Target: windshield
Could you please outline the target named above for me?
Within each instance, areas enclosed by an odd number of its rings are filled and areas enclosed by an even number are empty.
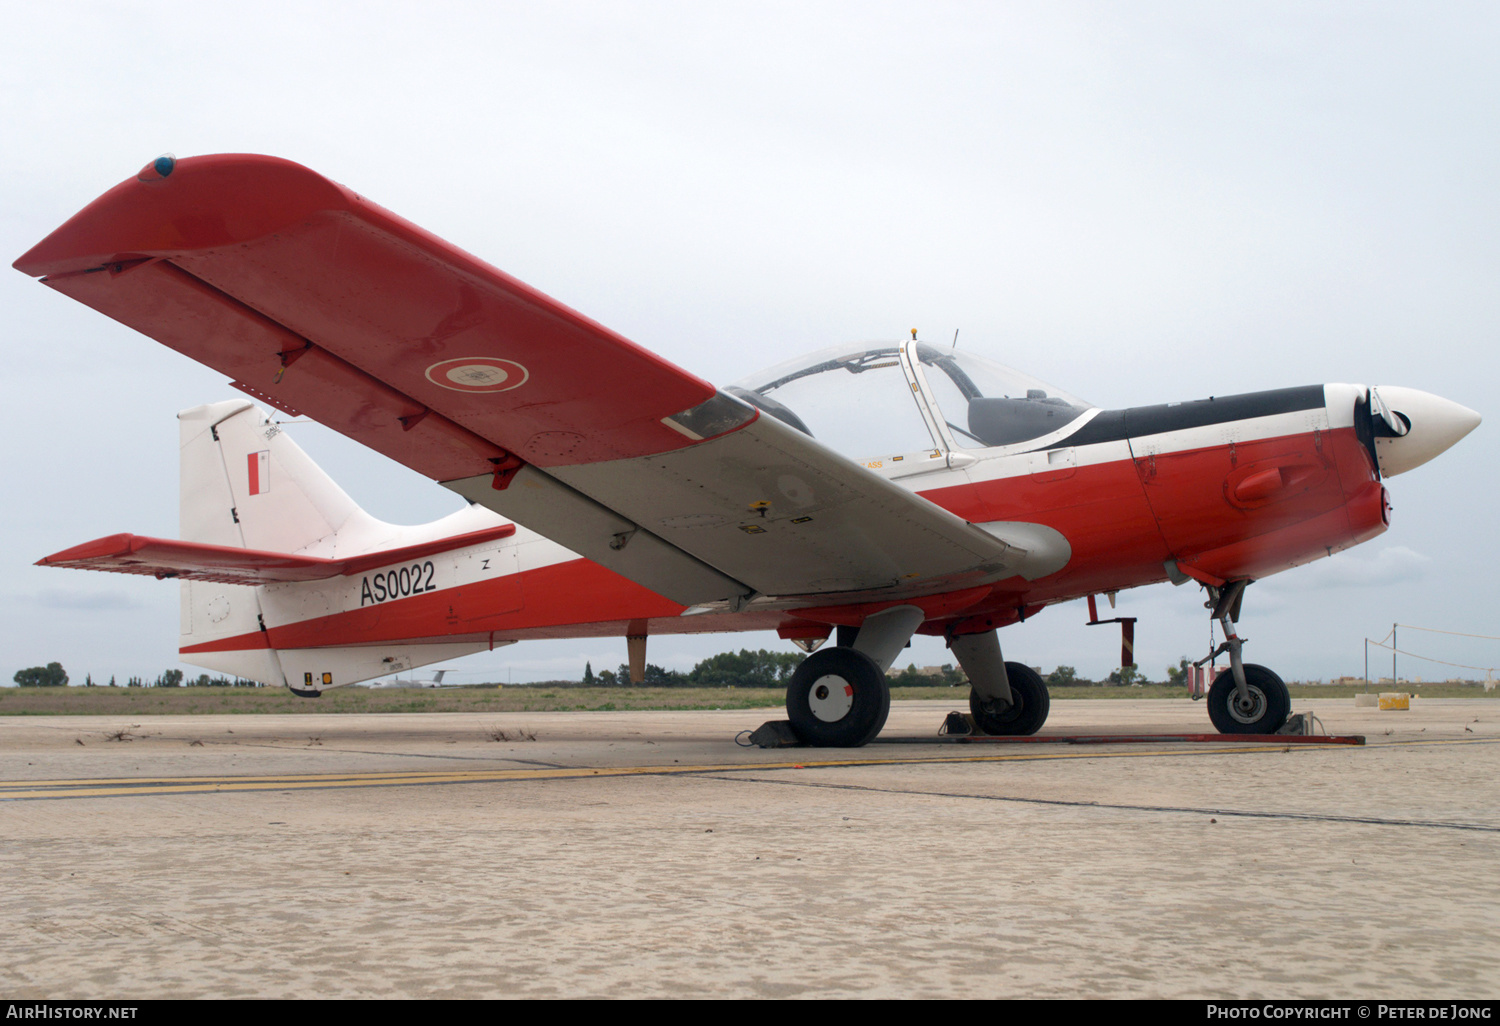
[[[1047,435],[1058,430],[1091,408],[1090,404],[1009,367],[971,353],[919,343],[915,351],[942,415],[960,447],[989,447],[1013,445]]]
[[[941,444],[931,434],[917,404],[917,397],[901,366],[899,342],[839,345],[784,363],[737,382],[726,390],[847,456],[863,459],[927,450]],[[918,342],[914,353],[938,406],[937,416],[945,421],[958,447],[979,448],[1012,445],[1050,434],[1094,407],[1090,404],[1009,367],[968,352]]]
[[[899,361],[899,344],[869,343],[834,347],[785,363],[740,381],[726,390],[813,437],[843,455],[862,460],[937,448]]]

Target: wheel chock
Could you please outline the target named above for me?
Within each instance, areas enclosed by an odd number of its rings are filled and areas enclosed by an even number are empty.
[[[1274,733],[1279,736],[1308,736],[1314,734],[1314,716],[1310,713],[1297,713],[1290,716],[1281,728]]]
[[[800,746],[802,743],[793,730],[790,721],[781,720],[766,722],[750,734],[747,740],[751,744],[764,749]]]
[[[939,732],[939,736],[958,737],[970,736],[978,732],[973,718],[971,714],[954,711],[948,714]]]

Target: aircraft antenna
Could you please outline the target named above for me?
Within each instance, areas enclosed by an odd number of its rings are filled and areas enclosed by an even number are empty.
[[[952,346],[956,350],[959,331],[956,327],[952,344]]]

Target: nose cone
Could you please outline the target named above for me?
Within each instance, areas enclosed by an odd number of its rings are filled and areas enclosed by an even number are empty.
[[[1381,474],[1388,477],[1406,472],[1432,459],[1452,446],[1481,423],[1480,415],[1462,405],[1426,392],[1398,386],[1380,386],[1371,389],[1397,419],[1409,426],[1404,435],[1383,438],[1384,432],[1378,432],[1375,441]]]

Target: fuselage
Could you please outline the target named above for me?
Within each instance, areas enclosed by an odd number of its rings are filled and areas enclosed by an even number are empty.
[[[1007,625],[1058,602],[1165,581],[1254,579],[1322,557],[1376,536],[1389,525],[1389,507],[1371,431],[1358,425],[1369,403],[1363,386],[1327,384],[1121,410],[1089,410],[1054,433],[1008,445],[966,449],[913,471],[877,458],[866,463],[969,522],[1039,525],[1066,540],[1066,560],[1059,569],[1031,581],[1018,576],[991,585],[909,599],[928,614],[922,633],[959,634]],[[266,629],[183,646],[186,661],[255,646],[290,652],[395,644],[463,645],[475,650],[527,639],[777,630],[787,637],[814,638],[836,624],[856,624],[882,604],[844,605],[762,598],[739,611],[676,604],[522,527],[508,538],[346,578],[264,586],[259,597]],[[499,522],[489,510],[474,505],[426,529],[461,534]]]

